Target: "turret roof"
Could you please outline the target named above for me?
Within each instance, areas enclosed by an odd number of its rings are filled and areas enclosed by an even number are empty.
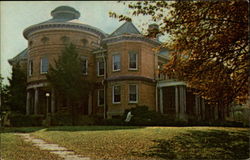
[[[124,34],[141,34],[135,26],[131,21],[127,21],[114,31],[110,36],[111,37],[118,36]]]

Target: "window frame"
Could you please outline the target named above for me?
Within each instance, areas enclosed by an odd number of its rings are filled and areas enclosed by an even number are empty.
[[[105,90],[103,89],[98,89],[97,96],[97,105],[100,107],[104,106],[105,100]],[[100,91],[103,91],[103,104],[100,104]]]
[[[28,74],[30,76],[34,75],[33,74],[33,60],[29,60]]]
[[[48,57],[41,57],[40,62],[40,74],[47,74],[48,73],[49,65],[49,61]],[[43,72],[43,59],[46,58],[48,62],[48,64],[47,71]]]
[[[133,71],[138,70],[138,53],[134,51],[129,51],[128,56],[128,70],[135,70]],[[131,60],[130,57],[131,54],[135,54],[136,56],[136,62],[135,60],[136,64],[136,68],[131,68],[130,65]]]
[[[87,56],[83,56],[81,57],[82,65],[81,63],[82,69],[82,74],[84,75],[88,75],[88,57]],[[86,66],[86,73],[83,72],[84,61],[86,61],[85,68]]]
[[[120,104],[121,102],[121,86],[119,85],[116,85],[112,86],[112,103],[115,104]],[[115,92],[115,87],[119,87],[120,89],[120,101],[119,102],[115,102],[115,97],[114,90]]]
[[[112,57],[112,71],[114,72],[122,70],[121,69],[121,55],[119,54],[113,54]],[[115,62],[114,64],[115,60],[114,62],[115,59],[115,56],[119,56],[119,60],[120,66],[119,64],[120,68],[116,70],[114,68],[115,64],[114,66]]]
[[[97,63],[97,76],[101,77],[105,75],[105,64],[103,60],[98,60]],[[102,75],[100,75],[100,62],[104,63],[103,64],[103,69],[104,71]]]
[[[139,90],[138,87],[139,89],[138,84],[129,84],[128,87],[128,99],[129,103],[138,103],[139,94]],[[136,86],[136,101],[131,101],[130,98],[130,86]]]

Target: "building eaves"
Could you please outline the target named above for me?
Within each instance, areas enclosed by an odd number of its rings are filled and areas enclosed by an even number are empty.
[[[8,60],[8,61],[11,65],[13,62],[17,62],[21,60],[26,60],[27,59],[27,55],[28,49],[27,48],[25,49],[13,58]]]

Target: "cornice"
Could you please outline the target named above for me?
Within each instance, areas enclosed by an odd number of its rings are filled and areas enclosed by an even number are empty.
[[[154,40],[152,40],[141,35],[120,35],[122,36],[111,37],[103,39],[103,42],[106,43],[113,43],[123,41],[136,41],[145,42],[155,45],[160,45],[161,43]]]
[[[25,29],[23,33],[24,37],[27,39],[28,36],[29,38],[29,35],[35,32],[40,31],[51,29],[68,29],[80,31],[94,33],[96,35],[100,36],[101,38],[105,38],[105,34],[92,27],[87,25],[82,24],[66,23],[48,23],[46,24],[39,24],[31,26]]]
[[[127,75],[125,76],[120,76],[110,77],[105,80],[105,81],[109,82],[114,81],[119,81],[132,80],[136,80],[148,82],[152,83],[156,83],[157,82],[153,79],[147,77],[141,76]]]

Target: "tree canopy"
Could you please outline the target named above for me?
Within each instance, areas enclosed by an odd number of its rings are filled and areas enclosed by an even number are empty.
[[[64,97],[69,101],[72,111],[73,116],[76,116],[77,109],[88,102],[88,98],[89,90],[91,87],[90,82],[84,79],[82,70],[82,66],[81,57],[80,57],[76,48],[75,45],[71,44],[67,46],[66,46],[62,53],[56,61],[55,59],[55,65],[50,65],[49,70],[47,76],[47,78],[50,83],[52,88],[54,88],[55,92],[62,97]]]
[[[168,48],[172,51],[170,62],[164,66],[163,71],[166,74],[187,82],[189,87],[194,88],[194,92],[205,98],[208,102],[218,104],[223,106],[228,105],[232,102],[245,103],[249,95],[248,90],[249,86],[248,75],[249,60],[248,31],[248,7],[249,1],[241,0],[234,0],[232,1],[174,1],[170,2],[164,1],[151,1],[129,2],[128,7],[132,12],[132,16],[145,15],[150,16],[153,21],[159,25],[159,30],[155,30],[154,35],[160,34],[165,35],[169,35],[169,41],[165,41],[161,47]],[[118,18],[121,20],[132,20],[128,15],[121,15],[111,12],[110,16]],[[152,32],[147,34],[152,37]]]
[[[5,86],[5,98],[11,110],[12,111],[21,113],[25,114],[26,110],[26,90],[27,80],[27,76],[25,68],[18,63],[12,66],[12,73],[11,78],[8,78],[9,84],[9,86]],[[6,97],[7,96],[9,97]]]

